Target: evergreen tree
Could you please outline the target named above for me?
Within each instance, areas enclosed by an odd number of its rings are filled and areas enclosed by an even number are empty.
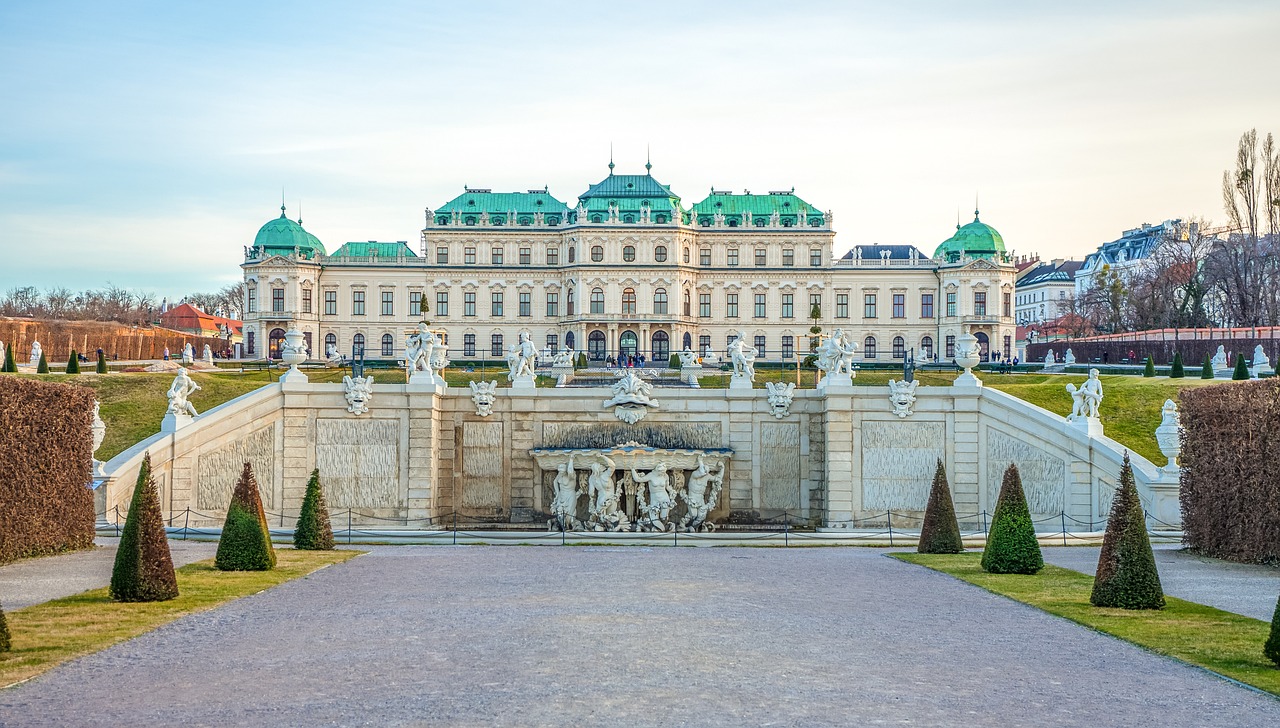
[[[579,353],[577,360],[577,368],[587,368],[588,364],[587,359],[585,353]]]
[[[983,570],[992,573],[1034,574],[1043,568],[1043,561],[1016,464],[1010,464],[1005,471],[1001,488],[981,563]]]
[[[1156,372],[1154,362],[1152,357],[1150,355],[1146,358],[1143,376],[1146,377],[1156,377]]]
[[[682,368],[681,358],[676,353],[672,353],[669,358],[668,367],[669,369],[678,370]]]
[[[42,351],[38,361],[37,370],[37,374],[47,374],[50,372],[45,353]]]
[[[99,374],[104,374],[108,373],[107,361],[104,352],[99,349],[96,367],[96,372]]]
[[[1206,353],[1201,372],[1201,379],[1213,379],[1215,375],[1212,363],[1211,356],[1207,353]]]
[[[4,607],[0,606],[0,655],[11,650],[11,636],[3,608]],[[1280,610],[1277,614],[1280,615]]]
[[[0,373],[15,373],[18,371],[13,350],[14,346],[8,346],[5,350],[4,362],[1,368],[0,366]]]
[[[1138,495],[1132,472],[1129,456],[1126,451],[1121,471],[1119,486],[1115,494],[1101,551],[1090,601],[1094,606],[1130,609],[1162,609],[1165,605],[1161,583],[1146,529],[1145,516]]]
[[[1280,668],[1280,599],[1278,599],[1277,604],[1270,627],[1269,637],[1264,645],[1264,655]]]
[[[960,553],[964,550],[953,501],[950,491],[943,462],[938,459],[930,494],[927,504],[917,552],[935,554],[949,554]]]
[[[65,372],[68,374],[79,374],[80,372],[78,353],[74,349],[71,350]]]
[[[165,601],[178,597],[176,578],[161,512],[158,490],[152,476],[149,452],[144,458],[137,480],[115,559],[110,585],[110,594],[115,600],[125,602]]]
[[[1185,372],[1183,362],[1179,351],[1175,353],[1170,372],[1170,378],[1185,378]]]
[[[276,563],[276,556],[272,545],[258,486],[250,463],[245,462],[242,474],[233,492],[223,527],[215,558],[215,568],[226,571],[263,571],[272,569]]]
[[[1237,354],[1234,371],[1233,370],[1232,380],[1240,381],[1243,380],[1248,380],[1250,377],[1249,373],[1243,354]]]
[[[318,468],[310,475],[300,514],[294,533],[294,545],[296,549],[315,550],[330,550],[335,547],[330,518],[319,477]]]

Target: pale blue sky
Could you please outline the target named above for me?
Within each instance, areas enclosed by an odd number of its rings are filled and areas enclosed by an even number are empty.
[[[416,249],[425,206],[438,207],[468,185],[515,191],[545,185],[567,202],[604,175],[611,141],[620,172],[642,172],[646,143],[652,147],[653,174],[691,204],[715,188],[790,189],[835,215],[838,253],[857,243],[916,243],[929,252],[954,229],[957,209],[969,220],[976,190],[984,215],[1016,252],[1079,257],[1127,227],[1192,214],[1222,220],[1219,183],[1242,130],[1280,131],[1280,96],[1273,88],[1280,57],[1280,2],[589,3],[377,3],[373,10],[351,2],[6,2],[0,12],[0,285],[96,287],[108,281],[173,297],[239,280],[242,248],[277,210],[285,186],[292,218],[302,200],[304,225],[331,250],[347,240],[409,240]]]

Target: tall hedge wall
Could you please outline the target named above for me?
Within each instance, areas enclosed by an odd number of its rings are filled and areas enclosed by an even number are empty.
[[[1203,554],[1234,561],[1280,563],[1280,381],[1269,379],[1184,389],[1181,393],[1181,420],[1184,431],[1182,455],[1181,500],[1185,543]]]
[[[91,429],[94,394],[87,388],[11,376],[0,377],[0,563],[27,556],[92,547],[94,535],[94,499],[88,486],[92,475]]]

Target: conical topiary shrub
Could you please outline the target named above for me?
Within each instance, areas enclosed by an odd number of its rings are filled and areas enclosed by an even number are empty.
[[[250,463],[246,462],[232,495],[216,553],[215,568],[226,571],[262,571],[272,569],[277,561],[271,541],[258,487]]]
[[[583,369],[588,367],[588,362],[585,353],[579,353],[576,364],[577,368]]]
[[[1215,375],[1210,355],[1206,354],[1202,365],[1201,376],[1202,379],[1213,379]]]
[[[1183,362],[1181,357],[1180,352],[1175,352],[1169,375],[1172,378],[1185,378],[1185,371]]]
[[[1278,599],[1277,604],[1270,627],[1269,637],[1264,644],[1264,655],[1280,668],[1280,599]]]
[[[1240,381],[1243,380],[1248,380],[1250,377],[1249,373],[1243,354],[1237,354],[1232,380]]]
[[[330,550],[334,548],[334,540],[329,514],[319,479],[318,468],[312,473],[308,482],[298,521],[294,533],[294,545],[296,549],[315,550]]]
[[[97,358],[96,373],[100,374],[104,374],[108,373],[108,369],[105,352],[99,350]]]
[[[46,357],[46,356],[42,350],[37,366],[37,374],[49,374],[49,368]]]
[[[1043,568],[1043,561],[1016,464],[1010,464],[1004,474],[1001,488],[981,563],[983,570],[992,573],[1034,574]]]
[[[951,554],[960,553],[964,550],[953,501],[950,491],[943,462],[939,459],[937,464],[922,526],[918,548],[918,553],[943,554]]]
[[[1145,377],[1156,377],[1156,372],[1154,362],[1152,357],[1150,355],[1146,358],[1143,375]]]
[[[116,556],[110,584],[110,594],[116,601],[131,602],[165,601],[179,596],[176,578],[161,512],[158,490],[152,476],[149,453],[144,457],[126,519]]]
[[[1162,609],[1165,605],[1162,588],[1147,532],[1144,513],[1138,496],[1127,451],[1121,469],[1119,486],[1115,494],[1099,559],[1090,601],[1094,606],[1130,609]]]
[[[11,647],[11,636],[2,605],[0,605],[0,653],[4,653],[10,651]]]
[[[18,372],[13,350],[14,346],[9,346],[5,348],[5,354],[3,364],[0,368],[0,373],[14,373]]]
[[[78,353],[73,349],[69,356],[65,371],[68,374],[79,374],[80,370]]]
[[[676,353],[672,353],[669,358],[668,364],[668,368],[674,370],[678,370],[682,368],[681,358]]]

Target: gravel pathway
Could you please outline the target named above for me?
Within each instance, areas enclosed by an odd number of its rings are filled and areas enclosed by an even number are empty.
[[[0,604],[8,611],[106,586],[110,583],[119,538],[97,538],[95,549],[52,556],[24,560],[0,567]],[[170,549],[176,567],[213,557],[218,544],[170,540]]]
[[[1169,595],[1270,622],[1280,594],[1280,568],[1258,565],[1238,564],[1192,554],[1174,545],[1162,546],[1156,545],[1154,551],[1163,589]],[[1100,547],[1048,547],[1042,549],[1046,562],[1091,575],[1095,574]]]
[[[415,725],[503,726],[862,725],[866,724],[1045,726],[1275,726],[1280,724],[1280,702],[923,568],[898,562],[870,549],[755,549],[440,547],[375,547],[368,555],[161,628],[0,694],[0,725],[46,726]]]

